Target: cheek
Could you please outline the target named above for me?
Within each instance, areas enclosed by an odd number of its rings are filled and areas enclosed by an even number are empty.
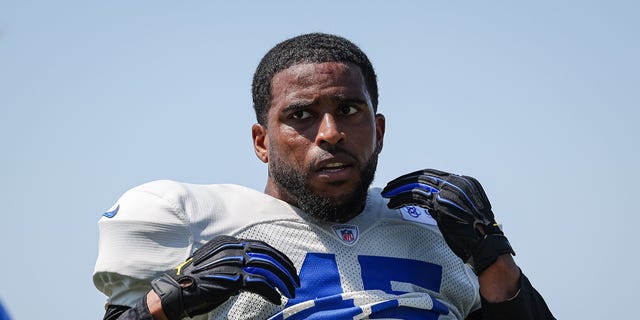
[[[351,133],[351,140],[353,145],[361,151],[364,156],[368,158],[376,149],[377,137],[376,139],[377,134],[375,128],[376,127],[372,127],[369,121],[364,121],[359,125],[353,127],[358,129]]]
[[[288,127],[285,127],[280,130],[277,135],[271,138],[270,152],[273,156],[274,152],[278,158],[284,159],[288,159],[297,163],[303,163],[310,144],[310,141],[296,131]]]

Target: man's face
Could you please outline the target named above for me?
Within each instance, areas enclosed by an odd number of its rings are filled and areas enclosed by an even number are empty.
[[[374,114],[369,96],[359,67],[349,63],[329,62],[295,65],[276,74],[272,79],[271,88],[272,101],[267,117],[267,128],[256,124],[253,128],[254,144],[258,157],[270,165],[266,193],[297,206],[307,212],[322,219],[336,221],[347,220],[361,211],[365,202],[367,189],[373,179],[378,155],[382,147],[384,132],[384,116]]]

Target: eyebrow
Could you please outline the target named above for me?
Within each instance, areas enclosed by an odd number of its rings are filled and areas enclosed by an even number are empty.
[[[300,100],[291,103],[281,110],[285,113],[301,110],[308,108],[316,102],[312,100]],[[335,103],[345,104],[368,105],[366,101],[360,98],[348,98],[343,95],[337,95],[331,98]]]
[[[285,113],[294,112],[300,110],[305,109],[312,105],[313,105],[314,101],[310,100],[300,100],[292,103],[282,109],[282,112]]]
[[[367,105],[367,102],[364,100],[360,98],[348,98],[342,95],[341,95],[333,97],[334,102],[343,103],[360,104]]]

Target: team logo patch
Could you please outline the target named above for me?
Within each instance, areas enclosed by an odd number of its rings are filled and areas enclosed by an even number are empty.
[[[112,218],[118,213],[119,209],[119,205],[116,206],[116,207],[111,210],[104,213],[103,212],[103,216],[107,217],[108,218]]]
[[[436,221],[432,217],[429,212],[428,209],[416,206],[405,206],[400,209],[404,220],[417,222],[425,224],[433,225],[437,225]]]
[[[343,243],[347,245],[353,245],[357,242],[359,233],[357,225],[346,225],[333,225],[332,228],[334,232]]]

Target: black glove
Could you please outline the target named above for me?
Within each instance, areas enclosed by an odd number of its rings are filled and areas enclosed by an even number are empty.
[[[508,253],[516,255],[494,218],[489,200],[479,182],[471,177],[452,174],[432,169],[426,169],[404,175],[389,182],[382,192],[383,197],[389,198],[388,208],[395,209],[408,205],[416,205],[427,209],[432,217],[436,220],[445,240],[454,253],[467,263],[471,264],[478,275],[497,260],[498,256]]]
[[[281,294],[292,299],[295,295],[295,288],[300,287],[300,281],[293,264],[285,255],[269,245],[261,241],[239,239],[229,236],[218,236],[195,251],[191,257],[174,269],[152,281],[152,288],[160,297],[164,312],[170,320],[193,316],[211,311],[232,296],[242,291],[252,292],[260,295],[272,303],[281,304]]]

